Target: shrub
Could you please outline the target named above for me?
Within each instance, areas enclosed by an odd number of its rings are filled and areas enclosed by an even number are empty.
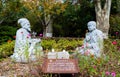
[[[75,49],[76,47],[80,45],[82,45],[82,40],[81,39],[71,38],[42,38],[41,46],[42,46],[44,50],[51,50],[53,48],[57,51],[62,51],[64,49],[70,51],[76,50]],[[6,57],[11,55],[13,53],[14,47],[14,41],[9,40],[8,42],[1,45],[0,46],[0,58]]]
[[[0,46],[0,58],[7,57],[11,55],[13,53],[14,49],[14,41],[10,41],[5,43],[1,45]]]
[[[118,15],[114,16],[111,16],[110,19],[110,29],[109,34],[110,32],[111,36],[115,36],[112,38],[120,38],[120,23],[119,19],[120,21],[120,16]]]
[[[64,49],[69,51],[74,50],[75,50],[76,47],[82,45],[82,41],[83,42],[81,39],[77,38],[44,38],[43,37],[42,42],[41,44],[44,50],[48,50],[46,49],[51,50],[53,48],[59,51],[63,50]]]
[[[9,40],[14,40],[13,35],[14,37],[17,29],[15,27],[7,26],[1,26],[0,29],[0,44],[7,42]]]

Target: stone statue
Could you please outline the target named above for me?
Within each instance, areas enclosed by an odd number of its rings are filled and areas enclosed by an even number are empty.
[[[103,50],[103,35],[102,31],[101,31],[97,29],[96,28],[96,22],[95,21],[91,21],[89,22],[88,22],[87,26],[89,31],[90,32],[86,33],[86,37],[85,37],[83,46],[79,48],[79,53],[86,55],[94,55],[96,57],[100,57]]]
[[[28,19],[24,18],[20,18],[18,21],[18,24],[20,24],[22,28],[21,27],[18,31],[17,29],[16,35],[16,39],[15,43],[14,52],[12,56],[10,57],[13,59],[17,62],[28,62],[28,60],[31,61],[35,61],[36,59],[35,48],[37,44],[40,44],[40,41],[42,40],[38,39],[32,39],[31,36],[30,31],[31,33],[30,24],[30,23]],[[39,45],[39,50],[42,50],[42,47]]]

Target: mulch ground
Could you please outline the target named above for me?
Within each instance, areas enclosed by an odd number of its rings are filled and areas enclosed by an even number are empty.
[[[17,63],[13,62],[10,58],[5,58],[7,59],[2,59],[4,60],[0,62],[0,77],[29,77],[27,76],[31,77],[33,75],[38,75],[38,73],[39,75],[38,70],[41,71],[38,69],[39,68],[34,65],[38,65],[38,62],[24,63]]]

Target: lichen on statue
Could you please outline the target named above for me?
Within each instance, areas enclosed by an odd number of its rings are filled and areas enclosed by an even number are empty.
[[[96,22],[94,21],[90,21],[90,23],[89,21],[87,25],[89,32],[87,33],[86,34],[83,45],[84,46],[80,47],[78,52],[81,54],[88,55],[89,56],[90,55],[94,55],[96,57],[101,57],[101,54],[103,50],[103,35],[102,31],[101,31],[97,29],[96,28]]]
[[[35,61],[36,60],[35,49],[34,49],[36,44],[39,43],[40,43],[41,40],[39,39],[32,39],[31,36],[31,32],[30,34],[31,30],[30,27],[30,23],[28,19],[24,18],[20,18],[18,21],[18,24],[22,25],[21,26],[21,28],[17,30],[16,34],[16,38],[15,43],[14,52],[12,56],[10,57],[13,59],[17,62],[28,62],[28,60],[31,61]],[[42,47],[40,45],[40,47],[42,51]]]

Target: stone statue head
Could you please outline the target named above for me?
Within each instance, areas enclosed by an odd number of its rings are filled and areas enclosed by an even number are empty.
[[[26,29],[30,31],[31,31],[30,27],[30,23],[28,19],[26,18],[21,18],[18,20],[18,24],[20,24],[22,28]]]
[[[88,26],[88,30],[91,31],[95,30],[96,28],[96,22],[94,21],[89,21],[87,25]]]

